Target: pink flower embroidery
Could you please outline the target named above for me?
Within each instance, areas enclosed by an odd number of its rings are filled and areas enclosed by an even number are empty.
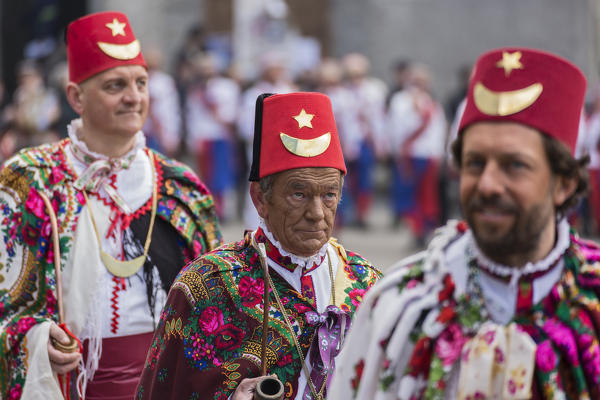
[[[459,356],[460,356],[463,346],[467,339],[463,335],[461,330],[458,324],[451,324],[441,333],[435,345],[435,352],[441,360],[444,367],[445,366],[452,365]]]
[[[483,336],[483,340],[489,345],[492,343],[495,337],[495,334],[496,332],[492,330],[488,330]]]
[[[485,399],[485,395],[482,393],[478,391],[477,391],[471,395],[467,395],[465,398],[465,400],[483,400]]]
[[[242,304],[246,307],[253,307],[262,301],[262,298],[264,290],[264,283],[262,279],[254,279],[245,275],[240,281],[238,287],[239,293],[242,300]]]
[[[215,307],[208,307],[201,313],[199,321],[200,326],[203,332],[208,334],[212,334],[218,330],[224,323],[222,311]]]
[[[366,291],[364,289],[354,288],[356,289],[352,289],[349,293],[349,296],[353,305],[357,306],[362,302],[363,296]]]
[[[203,338],[201,334],[195,334],[191,336],[191,342],[194,349],[191,354],[191,358],[196,361],[201,360],[205,358],[212,361],[214,354],[214,346],[206,342]]]
[[[301,303],[297,303],[293,305],[296,310],[297,311],[302,314],[308,311],[311,311],[311,308]]]
[[[552,341],[566,353],[568,361],[574,365],[579,365],[579,362],[577,352],[577,347],[572,333],[570,329],[555,319],[549,319],[544,323],[543,329]]]
[[[415,279],[412,279],[408,281],[406,285],[406,289],[410,289],[417,286],[419,283],[419,281]]]
[[[539,368],[544,372],[548,372],[554,369],[556,362],[556,356],[552,347],[550,341],[546,340],[538,345],[536,352],[536,363]]]
[[[22,388],[20,384],[18,382],[15,386],[10,389],[8,400],[15,400],[20,398],[22,393]]]
[[[578,338],[579,346],[583,350],[582,355],[582,363],[585,371],[588,376],[591,377],[592,381],[596,382],[600,381],[600,348],[597,340],[587,334],[583,334]]]
[[[29,193],[28,197],[25,203],[26,210],[30,212],[39,218],[43,218],[45,215],[45,206],[43,201],[36,189],[31,189]]]
[[[64,178],[64,174],[62,170],[58,167],[54,167],[51,169],[51,173],[49,177],[49,182],[54,185],[55,184],[59,182]]]
[[[504,354],[500,348],[496,347],[495,350],[495,361],[497,364],[501,364],[503,363],[505,358]]]
[[[75,196],[77,201],[80,205],[84,205],[85,203],[85,197],[84,197],[82,192],[77,192]]]
[[[30,329],[30,328],[36,324],[34,318],[30,317],[27,317],[19,319],[17,326],[17,332],[20,334],[26,334]]]
[[[50,314],[54,314],[56,311],[56,299],[52,290],[48,289],[46,292],[47,304],[47,309]]]

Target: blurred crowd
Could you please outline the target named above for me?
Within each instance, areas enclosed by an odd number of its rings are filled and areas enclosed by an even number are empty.
[[[163,54],[159,48],[144,48],[149,74],[150,110],[144,130],[149,147],[181,160],[193,167],[213,193],[222,220],[242,218],[246,227],[254,227],[257,217],[247,195],[247,177],[251,158],[255,100],[260,93],[285,93],[295,91],[321,91],[331,98],[348,172],[338,216],[337,227],[352,226],[369,229],[368,216],[376,198],[384,197],[393,216],[389,228],[409,227],[418,245],[422,244],[433,229],[448,218],[458,216],[457,195],[457,174],[448,154],[462,110],[470,70],[467,65],[453,77],[435,77],[456,80],[456,90],[443,102],[432,93],[432,76],[428,66],[411,60],[399,60],[392,66],[388,84],[371,75],[369,60],[363,54],[351,53],[339,58],[325,58],[315,67],[292,75],[283,55],[268,51],[258,60],[260,75],[252,81],[243,80],[234,65],[228,65],[206,45],[201,29],[193,28],[173,60],[173,73],[165,72]],[[0,162],[22,148],[66,138],[67,126],[77,116],[67,103],[64,90],[69,75],[63,53],[59,50],[47,59],[25,59],[17,67],[17,89],[9,96],[0,78]],[[578,156],[590,155],[591,194],[572,219],[587,236],[596,235],[600,227],[600,90],[590,94],[590,101],[582,117]]]

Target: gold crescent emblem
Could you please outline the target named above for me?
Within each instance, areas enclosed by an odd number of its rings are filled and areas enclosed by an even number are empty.
[[[98,46],[104,53],[113,58],[121,60],[128,60],[133,59],[139,55],[141,48],[139,41],[137,39],[127,44],[118,44],[102,42],[97,42]]]
[[[491,90],[487,88],[479,81],[475,86],[473,92],[474,101],[476,106],[482,113],[493,116],[505,116],[517,113],[525,109],[535,102],[543,91],[543,85],[540,83],[536,83],[521,89],[511,91],[497,92]]]
[[[123,278],[127,278],[135,274],[143,265],[146,259],[146,255],[142,255],[135,258],[127,261],[123,261],[117,260],[102,250],[100,250],[101,258],[105,266],[110,273],[115,276]]]
[[[298,156],[305,157],[312,157],[320,155],[327,150],[331,141],[331,134],[328,132],[318,137],[311,139],[299,139],[288,135],[284,133],[280,133],[280,138],[285,148],[290,152]]]

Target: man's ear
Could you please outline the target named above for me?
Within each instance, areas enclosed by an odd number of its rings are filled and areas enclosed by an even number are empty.
[[[258,182],[251,182],[249,188],[250,196],[255,208],[257,211],[258,215],[264,219],[267,217],[267,211],[265,195],[262,191]]]
[[[574,177],[567,177],[559,174],[556,178],[553,192],[554,202],[555,207],[562,205],[565,201],[567,199],[575,193],[578,185],[578,180]]]
[[[73,109],[77,114],[81,115],[83,111],[83,91],[81,86],[73,82],[68,82],[66,89],[66,96],[69,103]]]

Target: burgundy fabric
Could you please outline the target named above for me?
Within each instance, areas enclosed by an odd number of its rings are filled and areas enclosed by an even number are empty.
[[[130,400],[134,398],[136,389],[153,336],[154,332],[110,338],[102,339],[102,353],[98,368],[92,380],[88,382],[85,396],[87,400],[97,400],[101,399],[116,400]],[[88,341],[84,341],[84,355],[87,354]]]
[[[459,133],[471,124],[484,121],[515,122],[529,126],[561,141],[574,153],[586,88],[586,80],[584,75],[574,64],[553,54],[533,49],[519,48],[501,48],[484,53],[476,62],[470,81],[465,110],[459,126]],[[477,108],[473,95],[474,87],[479,83],[483,84],[487,89],[498,92],[504,92],[522,89],[536,83],[540,83],[544,86],[541,94],[534,103],[519,112],[504,116],[487,115]],[[523,68],[514,69],[508,73],[498,64],[503,58],[503,52],[513,53],[521,52],[520,62]]]

